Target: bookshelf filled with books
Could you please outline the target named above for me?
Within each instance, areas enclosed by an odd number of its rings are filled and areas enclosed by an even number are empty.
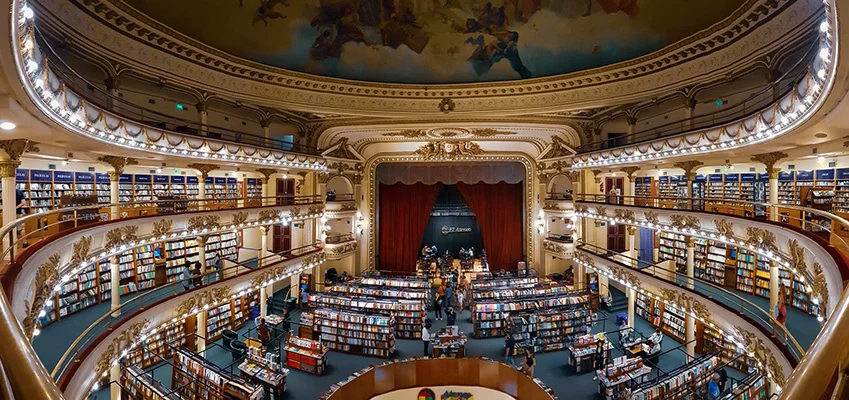
[[[504,336],[507,320],[511,314],[519,314],[536,312],[538,310],[556,310],[561,311],[583,309],[587,307],[587,295],[583,292],[568,292],[525,298],[476,301],[473,305],[472,319],[475,335],[478,339]]]
[[[319,308],[312,311],[314,332],[318,334],[321,341],[330,350],[362,355],[388,358],[394,353],[395,339],[395,329],[389,316],[378,314],[368,314],[357,312]]]
[[[335,309],[351,311],[360,311],[369,313],[380,314],[387,316],[394,315],[395,323],[393,331],[398,339],[416,339],[421,338],[422,322],[422,317],[426,315],[425,303],[420,300],[402,300],[395,298],[359,297],[346,295],[314,293],[309,295],[309,303],[312,307],[328,309]]]
[[[263,389],[261,386],[256,386],[239,377],[232,374],[197,354],[185,348],[179,348],[174,355],[172,365],[172,385],[177,388],[179,395],[185,398],[200,398],[212,400],[222,400],[234,398],[239,399],[251,399],[260,397]]]
[[[686,246],[686,238],[684,235],[668,232],[660,232],[659,251],[659,260],[671,260],[675,263],[676,268],[679,272],[686,271],[686,263],[687,259]]]
[[[164,328],[149,336],[138,349],[130,353],[128,360],[130,364],[143,368],[143,369],[166,360],[172,356],[175,349],[182,347],[194,348],[194,338],[193,334],[195,331],[194,318],[190,318],[185,320],[178,320],[169,324]]]
[[[633,399],[638,400],[652,400],[686,398],[696,395],[700,398],[707,398],[707,383],[720,365],[718,357],[711,355],[705,355],[689,362],[658,377],[641,383],[632,393]]]

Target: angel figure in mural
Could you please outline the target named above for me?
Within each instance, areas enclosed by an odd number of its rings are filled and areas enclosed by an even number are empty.
[[[280,12],[275,10],[275,6],[280,5],[287,7],[289,7],[288,0],[259,0],[259,6],[254,17],[253,24],[262,21],[267,27],[269,19],[287,18]],[[240,6],[243,6],[243,0],[240,0]]]
[[[512,31],[503,31],[499,32],[495,32],[490,35],[480,35],[474,38],[468,38],[465,43],[473,44],[478,46],[468,60],[472,65],[477,75],[483,75],[489,72],[493,65],[503,59],[507,59],[512,69],[518,73],[523,78],[530,78],[532,75],[531,71],[524,65],[518,52],[517,43],[519,36],[518,32]]]
[[[360,42],[368,44],[362,24],[359,18],[358,7],[356,0],[337,0],[333,1],[322,1],[318,14],[312,20],[310,25],[318,29],[318,36],[313,43],[310,53],[314,60],[319,61],[329,58],[338,58],[341,54],[343,45],[348,42]]]

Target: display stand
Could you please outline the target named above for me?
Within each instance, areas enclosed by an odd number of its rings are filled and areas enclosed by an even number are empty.
[[[603,343],[603,347],[609,352],[613,349],[612,343],[608,340],[604,334],[593,335],[587,334],[574,338],[570,345],[566,346],[568,357],[568,365],[575,367],[578,373],[591,370],[593,365],[593,359],[596,353],[597,343],[600,339]]]
[[[239,377],[233,375],[195,353],[185,348],[180,348],[175,352],[172,364],[172,385],[182,397],[191,399],[200,398],[211,400],[237,399],[242,400],[254,400],[262,398],[264,393],[262,386],[254,385]]]
[[[292,368],[318,375],[322,374],[327,364],[327,347],[322,345],[320,342],[300,337],[290,336],[286,345],[283,349],[287,356],[286,365]]]
[[[432,339],[433,358],[461,358],[465,357],[465,347],[467,339],[466,334],[460,331],[456,325],[452,325],[440,329],[436,334],[436,340]]]
[[[269,393],[276,399],[284,396],[286,385],[286,379],[290,371],[283,367],[279,360],[279,355],[271,352],[262,353],[261,347],[248,346],[246,359],[237,367],[246,380],[262,388],[265,393],[260,398],[268,398]]]
[[[608,364],[604,369],[597,370],[596,373],[599,383],[599,393],[607,400],[620,399],[625,387],[629,384],[638,384],[643,382],[646,376],[651,372],[651,368],[643,365],[642,357],[631,358],[619,357],[612,364]]]

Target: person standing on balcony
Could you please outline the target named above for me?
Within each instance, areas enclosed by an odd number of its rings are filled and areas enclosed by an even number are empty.
[[[24,192],[20,189],[16,188],[15,190],[16,204],[16,212],[17,218],[23,217],[25,213],[26,199]],[[20,224],[20,225],[16,227],[16,234],[18,241],[25,236],[25,229],[24,224]],[[22,246],[24,248],[28,247],[27,239],[26,241],[24,238]]]
[[[779,291],[778,302],[774,311],[775,318],[780,324],[784,325],[786,321],[787,317],[786,302],[786,294],[785,287],[781,284]]]
[[[180,277],[180,279],[185,291],[188,291],[190,288],[192,277],[192,273],[190,269],[189,264],[184,264],[183,267],[182,273]]]

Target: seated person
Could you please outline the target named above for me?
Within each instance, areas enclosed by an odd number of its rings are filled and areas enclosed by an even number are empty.
[[[647,356],[652,356],[660,353],[663,337],[661,330],[658,327],[653,334],[647,339],[647,343],[643,343],[643,348]]]

